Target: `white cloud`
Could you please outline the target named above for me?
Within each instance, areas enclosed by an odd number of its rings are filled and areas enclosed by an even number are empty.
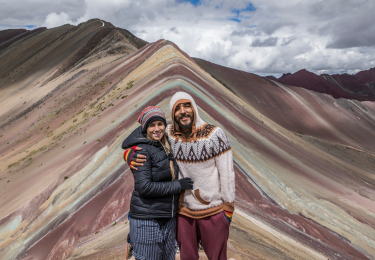
[[[76,1],[70,0],[65,2],[40,0],[34,1],[24,1],[21,9],[10,1],[4,3],[4,12],[0,19],[0,29],[5,24],[34,24],[40,26],[54,27],[67,23],[77,24],[92,18],[99,18],[110,22],[116,26],[127,29],[139,37],[151,42],[164,38],[174,42],[192,57],[199,57],[218,64],[260,74],[276,74],[296,71],[303,68],[319,73],[354,72],[375,67],[375,0],[309,0],[255,0],[251,1],[239,0],[204,0],[197,6],[178,0],[146,0],[142,1],[128,0],[86,0]],[[229,19],[237,19],[242,21],[238,22]],[[29,18],[35,23],[29,23]]]
[[[48,14],[43,24],[41,25],[48,28],[55,27],[59,26],[63,24],[73,24],[73,22],[71,19],[70,15],[64,12],[61,12],[58,14],[54,12]]]
[[[62,1],[58,0],[14,0],[10,1],[6,0],[0,0],[0,30],[8,28],[20,28],[26,25],[34,25],[38,27],[42,26],[48,14],[55,12],[55,13],[59,13],[63,12],[69,15],[73,21],[82,15],[85,11],[84,0],[66,0]]]

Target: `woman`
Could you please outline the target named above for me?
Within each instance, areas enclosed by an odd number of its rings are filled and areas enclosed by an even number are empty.
[[[193,188],[193,181],[189,178],[183,178],[178,180],[179,169],[171,151],[165,132],[166,126],[166,121],[164,112],[158,106],[144,108],[137,121],[142,125],[134,130],[124,141],[122,145],[123,150],[135,146],[143,148],[141,152],[147,159],[142,166],[138,167],[138,170],[132,170],[134,177],[135,185],[131,200],[129,217],[130,225],[130,235],[133,247],[133,254],[137,260],[142,260],[175,259],[176,214],[178,206],[179,194],[182,190]],[[135,154],[131,149],[129,153],[124,155],[128,162],[132,161],[131,157]]]

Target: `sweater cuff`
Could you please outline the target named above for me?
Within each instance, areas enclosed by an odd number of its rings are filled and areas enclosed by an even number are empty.
[[[224,205],[224,210],[230,212],[232,212],[233,213],[235,208],[234,206],[234,202],[230,203],[224,201],[223,203]]]

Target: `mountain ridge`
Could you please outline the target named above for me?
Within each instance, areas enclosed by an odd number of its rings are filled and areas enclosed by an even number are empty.
[[[304,69],[302,69],[292,74],[292,73],[283,74],[280,78],[271,78],[268,76],[269,79],[277,81],[284,84],[300,87],[310,90],[331,95],[336,99],[340,98],[353,99],[361,101],[375,101],[375,68],[373,68],[368,70],[359,72],[355,75],[343,74],[331,74],[333,75],[325,74],[317,75]]]

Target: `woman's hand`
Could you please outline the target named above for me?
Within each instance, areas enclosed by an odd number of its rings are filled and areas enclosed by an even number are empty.
[[[139,169],[135,167],[143,166],[143,164],[144,163],[141,163],[146,161],[146,156],[138,153],[137,151],[139,151],[143,149],[134,145],[132,148],[125,150],[124,155],[124,160],[127,162],[131,169],[136,170],[138,170]]]

